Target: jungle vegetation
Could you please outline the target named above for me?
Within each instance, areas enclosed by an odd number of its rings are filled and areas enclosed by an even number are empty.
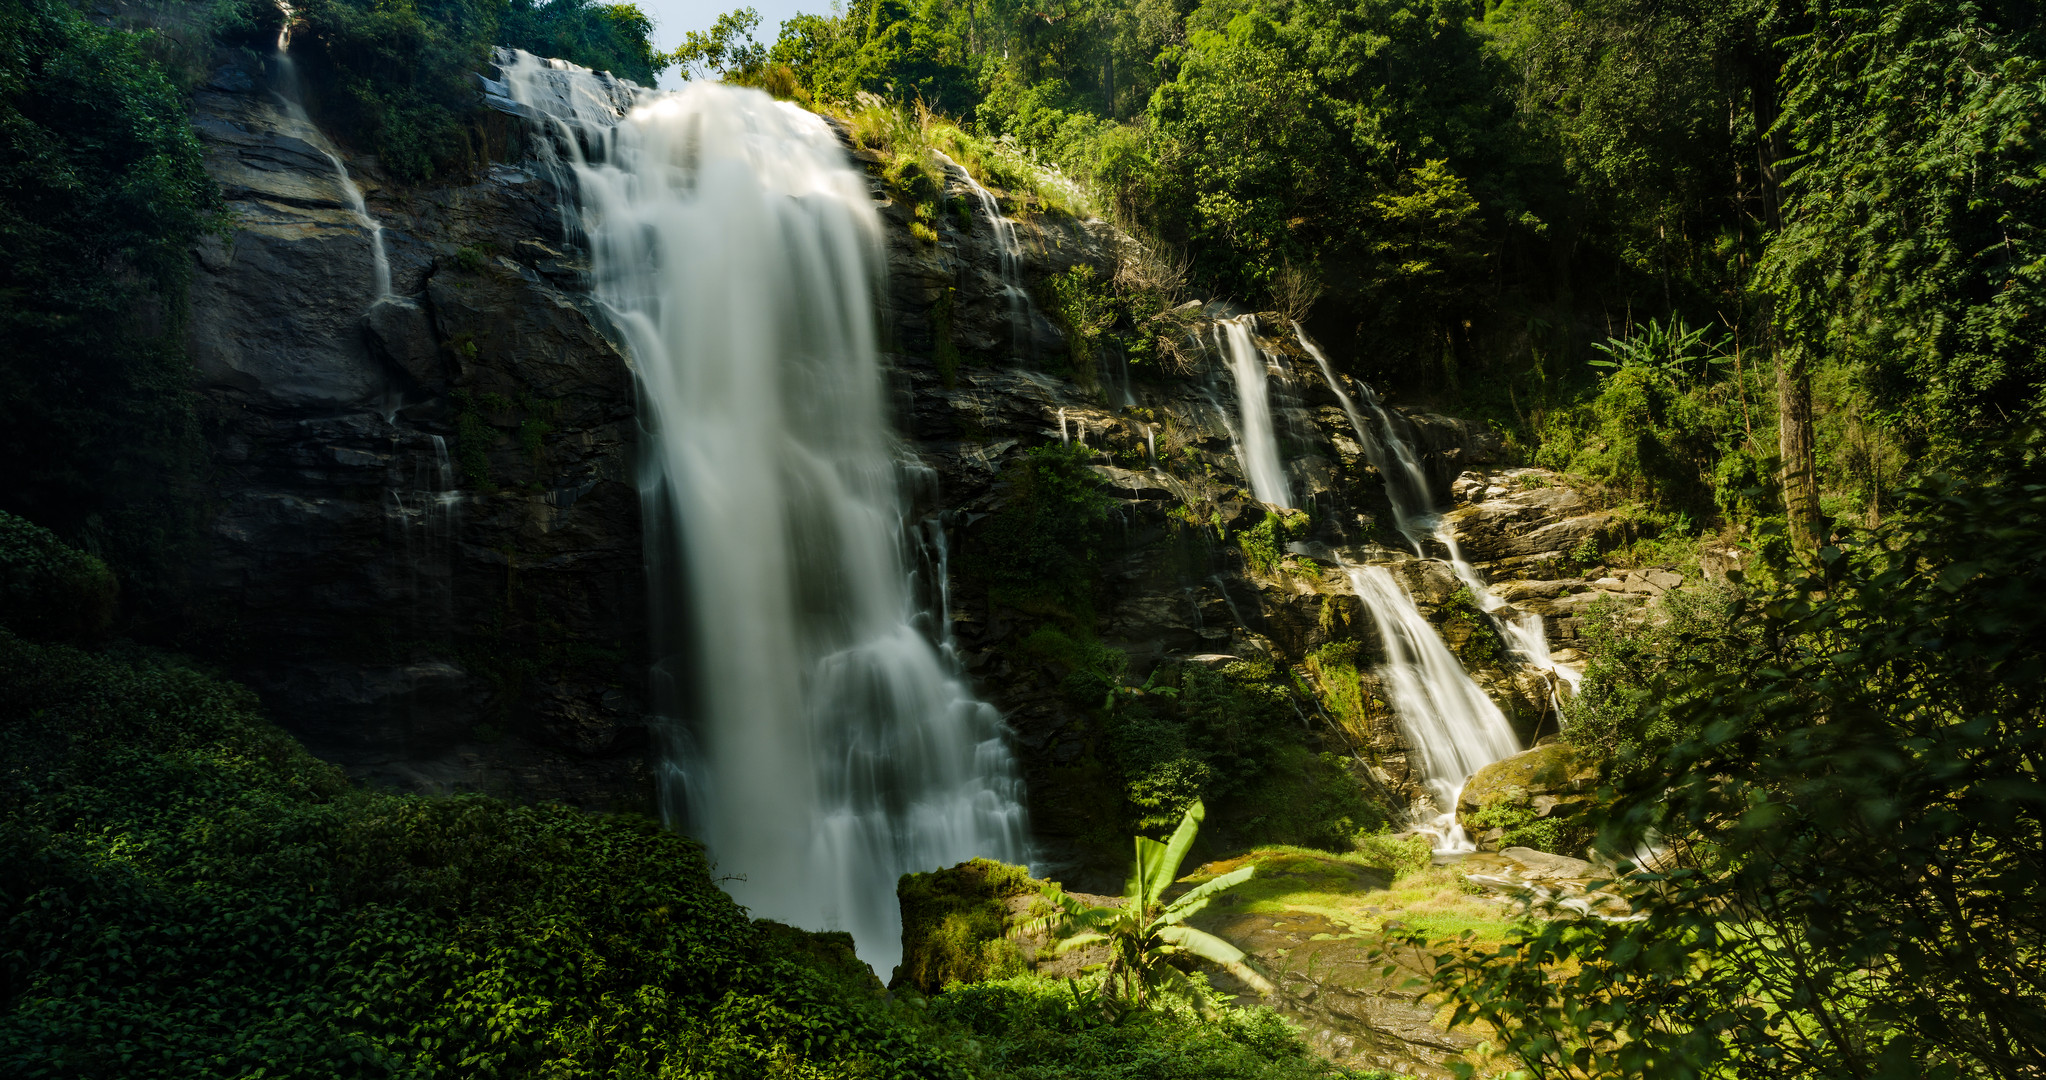
[[[640,9],[574,0],[311,0],[292,17],[321,120],[403,183],[460,176],[505,148],[468,82],[495,44],[519,45],[647,81],[671,64],[858,113],[872,139],[935,140],[996,186],[1040,186],[1039,206],[1114,218],[1161,260],[1145,274],[1057,285],[1065,326],[1123,338],[1139,371],[1171,368],[1137,328],[1182,299],[1219,297],[1299,315],[1359,378],[1495,422],[1525,459],[1577,475],[1678,537],[1722,530],[1764,550],[1763,568],[1638,638],[1611,626],[1576,709],[1582,742],[1607,758],[1603,849],[1643,919],[1542,921],[1499,948],[1394,939],[1389,950],[1537,1076],[2037,1077],[2046,1066],[2046,834],[2039,414],[2046,387],[2046,15],[2028,0],[1201,0],[867,0],[791,20],[761,42],[738,11],[662,54]],[[274,4],[185,2],[180,31],[128,32],[66,0],[0,0],[0,595],[0,1072],[25,1076],[1311,1076],[1327,1071],[1273,1012],[1156,1007],[1114,1024],[1063,986],[1017,975],[944,989],[922,1003],[884,997],[840,942],[746,919],[691,842],[629,818],[355,789],[269,724],[247,691],[159,645],[172,638],[199,454],[177,319],[191,245],[221,224],[183,108],[214,46],[267,49],[282,20]],[[1138,688],[1082,625],[1103,512],[1068,454],[1032,455],[987,575],[1040,609],[1070,697],[1103,703],[1126,801],[1158,832],[1204,799],[1258,806],[1265,776],[1303,751],[1273,735],[1294,711],[1278,673],[1246,666]],[[1339,838],[1382,823],[1335,761],[1294,761],[1309,797],[1261,812],[1270,840]]]

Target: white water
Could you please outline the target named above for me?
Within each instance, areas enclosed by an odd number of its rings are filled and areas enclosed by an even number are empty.
[[[1434,837],[1437,852],[1467,852],[1475,849],[1455,817],[1457,799],[1467,778],[1486,765],[1518,752],[1520,747],[1509,722],[1496,704],[1473,682],[1388,569],[1381,565],[1343,566],[1355,593],[1371,612],[1388,662],[1379,671],[1395,713],[1420,759],[1417,771],[1433,800],[1434,815],[1418,827]]]
[[[1342,388],[1327,357],[1295,321],[1292,325],[1298,343],[1315,359],[1328,385],[1341,403],[1368,460],[1384,480],[1395,519],[1395,526],[1414,548],[1416,554],[1424,556],[1422,525],[1429,516],[1426,478],[1411,448],[1394,427],[1389,415],[1369,385],[1358,381],[1357,387],[1385,433],[1384,439],[1374,436],[1362,417],[1356,404]]]
[[[324,140],[316,147],[332,165],[342,192],[358,222],[369,234],[372,258],[371,303],[392,295],[392,273],[383,235],[383,226],[368,210],[365,198],[336,151],[325,145]],[[303,105],[299,78],[294,61],[289,57],[290,23],[295,11],[289,4],[280,2],[277,6],[284,17],[277,40],[276,63],[279,75],[278,97],[290,118],[318,132]]]
[[[1353,588],[1381,628],[1405,626],[1416,644],[1396,652],[1388,639],[1386,679],[1392,688],[1394,710],[1424,759],[1425,783],[1436,800],[1435,814],[1422,828],[1436,837],[1438,851],[1465,851],[1473,849],[1454,815],[1455,795],[1475,770],[1520,750],[1517,741],[1496,706],[1471,681],[1389,575],[1367,588],[1359,572],[1384,570],[1376,566],[1348,568]],[[1447,556],[1446,561],[1520,661],[1543,672],[1549,683],[1550,703],[1560,721],[1562,705],[1558,682],[1576,690],[1580,672],[1553,660],[1542,616],[1529,612],[1506,614],[1507,604],[1462,553],[1452,526],[1432,508],[1425,476],[1412,449],[1371,387],[1360,381],[1355,385],[1383,435],[1375,436],[1358,407],[1342,387],[1325,355],[1295,322],[1296,340],[1315,360],[1346,413],[1369,460],[1385,480],[1397,529],[1424,559],[1431,539]],[[1486,732],[1490,717],[1498,717],[1500,732]],[[1468,703],[1473,694],[1485,707],[1474,712]]]
[[[672,93],[633,90],[633,107],[614,125],[575,132],[570,119],[605,121],[616,112],[562,102],[607,102],[617,87],[582,69],[520,53],[504,64],[506,93],[560,125],[556,149],[579,194],[580,223],[592,249],[594,290],[623,336],[639,377],[646,457],[641,479],[656,627],[656,697],[674,735],[662,773],[664,808],[706,843],[733,895],[757,916],[853,932],[860,955],[885,975],[899,959],[898,876],[982,856],[1018,863],[1028,855],[1021,791],[998,711],[975,698],[939,641],[948,622],[940,589],[915,588],[898,445],[887,425],[874,313],[881,236],[865,183],[821,119],[758,92],[699,79]],[[922,609],[918,591],[936,592],[937,611]]]
[[[1258,501],[1290,509],[1294,504],[1277,445],[1268,384],[1268,360],[1252,336],[1256,321],[1255,315],[1245,315],[1217,322],[1218,341],[1225,350],[1237,389],[1239,425],[1237,452]]]
[[[933,154],[957,173],[974,196],[989,224],[995,240],[1002,289],[1009,306],[1012,332],[1012,350],[1021,351],[1020,346],[1028,330],[1027,299],[1022,283],[1023,254],[1015,222],[1001,213],[998,199],[975,179],[970,172],[942,152],[932,150]]]

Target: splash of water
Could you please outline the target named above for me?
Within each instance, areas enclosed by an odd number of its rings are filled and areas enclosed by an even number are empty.
[[[1021,788],[998,711],[974,697],[941,640],[948,619],[919,605],[900,446],[889,428],[874,316],[881,234],[864,182],[820,118],[758,92],[698,79],[671,93],[639,90],[562,62],[505,53],[501,90],[544,125],[544,143],[577,194],[577,221],[591,248],[593,288],[625,342],[640,382],[644,462],[641,481],[655,627],[656,699],[670,736],[660,777],[666,813],[705,841],[735,897],[758,916],[853,933],[860,955],[885,974],[900,957],[896,878],[980,855],[1015,862],[1028,856]]]

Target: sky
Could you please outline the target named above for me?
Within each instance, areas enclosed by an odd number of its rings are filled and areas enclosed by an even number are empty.
[[[754,32],[755,40],[770,47],[778,37],[781,23],[799,12],[830,14],[830,0],[638,0],[639,7],[655,21],[654,39],[656,47],[664,51],[672,50],[682,42],[689,31],[706,31],[719,15],[739,7],[752,6],[760,16],[760,25]],[[660,77],[659,86],[671,89],[679,87],[681,79],[680,73],[672,68]]]

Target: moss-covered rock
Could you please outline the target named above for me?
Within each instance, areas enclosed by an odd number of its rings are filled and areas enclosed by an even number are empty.
[[[903,957],[889,984],[891,989],[910,985],[927,994],[936,993],[952,982],[974,983],[1022,974],[1025,966],[1019,948],[1010,939],[1010,899],[1037,894],[1045,884],[1031,877],[1026,869],[984,859],[975,859],[947,869],[902,876],[897,889],[903,924]]]
[[[1598,780],[1597,763],[1568,744],[1560,741],[1542,745],[1483,767],[1466,782],[1458,802],[1458,812],[1483,846],[1492,847],[1515,843],[1533,847],[1575,847],[1584,837],[1585,828],[1578,820],[1591,803]]]

